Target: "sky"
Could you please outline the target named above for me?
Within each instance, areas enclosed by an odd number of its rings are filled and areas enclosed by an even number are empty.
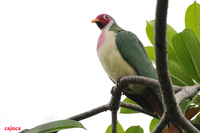
[[[131,31],[136,34],[146,47],[151,45],[145,33],[146,22],[155,19],[155,14],[156,0],[145,0],[141,1],[135,0],[103,0],[99,1],[93,0],[75,0],[71,1],[67,0],[0,0],[0,108],[0,132],[5,133],[10,132],[3,129],[8,126],[19,127],[22,129],[29,129],[44,123],[58,120],[62,120],[97,107],[109,103],[111,96],[110,91],[113,85],[104,71],[97,57],[96,48],[98,37],[101,32],[97,26],[90,22],[98,15],[104,13],[111,15],[122,29]],[[103,133],[111,123],[111,114],[109,110],[90,118],[80,121],[87,130],[81,129],[72,129],[60,131],[59,133],[95,133],[93,132]],[[173,27],[177,32],[181,32],[185,28],[184,23],[185,12],[188,6],[192,4],[195,0],[188,0],[183,2],[182,0],[169,1],[169,3],[167,23]],[[117,118],[126,131],[127,127],[140,125],[144,129],[144,133],[149,133],[149,123],[152,118],[143,114],[119,114]],[[16,133],[16,131],[11,131],[11,133]],[[122,96],[122,101],[125,97],[126,96]]]

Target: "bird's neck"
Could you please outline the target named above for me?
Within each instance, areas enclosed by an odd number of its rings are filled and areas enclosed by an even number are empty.
[[[117,33],[120,31],[124,30],[115,23],[112,23],[114,24],[110,26],[109,31],[113,31]]]
[[[101,29],[102,32],[107,31],[115,31],[113,32],[117,33],[122,30],[124,30],[122,28],[118,26],[116,22],[113,20],[111,20],[105,27]]]

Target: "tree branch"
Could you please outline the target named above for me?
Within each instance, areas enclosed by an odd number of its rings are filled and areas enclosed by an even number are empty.
[[[193,86],[187,86],[183,87],[183,89],[176,94],[176,99],[178,105],[181,101],[182,101],[186,99],[190,99],[194,97],[198,92],[199,90],[200,92],[200,84]]]
[[[112,122],[112,124],[111,133],[117,133],[117,110],[111,110]]]
[[[177,121],[179,125],[188,133],[199,133],[199,131],[192,125],[190,121],[189,121],[182,115],[183,116],[178,118],[180,119],[176,119],[176,123]]]
[[[174,92],[172,89],[172,85],[168,69],[167,59],[166,32],[166,20],[167,16],[168,0],[157,0],[156,14],[155,27],[155,45],[156,61],[156,65],[159,83],[160,83],[161,91],[165,105],[165,112],[164,116],[168,115],[168,113],[170,117],[165,117],[161,119],[161,122],[166,120],[170,118],[172,122],[173,121],[176,122],[187,132],[192,132],[194,133],[199,132],[183,115],[176,101]],[[158,124],[158,126],[152,131],[155,131],[159,129],[164,126],[162,124]]]
[[[199,131],[200,129],[200,122],[192,121],[191,122]]]
[[[89,111],[87,111],[83,113],[73,116],[67,119],[79,121],[87,118],[95,115],[104,111],[106,111],[110,109],[110,108],[109,104],[104,104],[106,105],[103,105],[99,107],[93,109]]]
[[[162,131],[166,126],[169,122],[170,121],[169,116],[168,114],[164,114],[162,117],[162,118],[159,122],[157,126],[156,126],[152,132],[153,133],[161,133]]]
[[[129,84],[140,84],[145,85],[149,87],[156,88],[160,88],[160,86],[158,80],[152,79],[147,77],[139,76],[132,75],[130,76],[126,76],[122,77],[119,81],[123,86],[125,86]],[[172,85],[173,89],[174,92],[176,93],[182,90],[182,87],[174,85]]]
[[[158,117],[156,114],[149,112],[145,110],[141,107],[140,106],[129,103],[124,102],[120,102],[121,97],[121,93],[123,90],[123,88],[129,84],[142,84],[151,87],[159,88],[159,84],[157,80],[145,77],[139,76],[124,76],[126,77],[122,77],[113,89],[112,95],[111,99],[109,103],[98,107],[80,114],[73,116],[67,119],[79,121],[93,116],[105,111],[110,110],[112,111],[112,122],[114,126],[113,127],[113,132],[115,131],[117,123],[117,111],[119,108],[119,106],[134,110],[140,112],[144,113],[153,117],[158,118]],[[179,95],[187,95],[191,93],[195,93],[196,92],[200,90],[200,84],[195,86],[185,87],[173,86],[174,91],[179,92],[176,94],[178,98]],[[184,92],[188,90],[192,90],[191,92],[187,93]],[[180,99],[179,100],[179,101],[183,100],[186,96],[184,98]],[[164,126],[162,126],[158,128],[162,128]],[[164,122],[166,121],[164,117]],[[56,133],[58,132],[54,132],[52,133]],[[194,90],[195,92],[193,92]],[[193,89],[194,88],[196,89]]]
[[[118,82],[112,89],[112,95],[111,99],[109,103],[109,105],[112,115],[112,130],[111,128],[112,133],[117,133],[117,112],[119,108],[120,105],[121,95],[122,92],[124,87],[126,86],[120,82]]]
[[[120,102],[120,106],[125,108],[134,110],[145,114],[149,115],[158,119],[159,119],[157,115],[157,114],[149,112],[145,110],[141,107],[139,105],[135,105],[130,103],[124,102]]]
[[[160,83],[161,91],[163,95],[163,99],[165,104],[165,106],[168,112],[174,112],[175,109],[177,109],[177,104],[174,102],[176,101],[175,98],[174,93],[172,90],[172,85],[169,72],[168,70],[167,59],[166,36],[166,20],[167,14],[168,0],[157,0],[156,16],[155,25],[155,43],[156,61],[156,65],[159,83]]]
[[[171,123],[175,126],[173,127],[176,127],[178,129],[179,133],[184,133],[183,129],[180,127],[180,125],[174,122]]]

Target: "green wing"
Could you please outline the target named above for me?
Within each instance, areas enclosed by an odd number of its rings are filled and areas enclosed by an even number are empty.
[[[137,71],[140,76],[148,77],[150,78],[157,79],[157,75],[155,70],[149,57],[143,45],[137,37],[136,35],[131,32],[125,31],[119,31],[116,37],[116,39],[115,41],[119,51],[124,59],[125,60]],[[153,90],[162,102],[161,98],[160,91],[160,90],[155,88],[152,88]]]

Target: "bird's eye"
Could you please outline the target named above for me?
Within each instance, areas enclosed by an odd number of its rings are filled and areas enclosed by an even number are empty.
[[[104,15],[104,19],[108,19],[107,20],[111,18],[107,15]]]

